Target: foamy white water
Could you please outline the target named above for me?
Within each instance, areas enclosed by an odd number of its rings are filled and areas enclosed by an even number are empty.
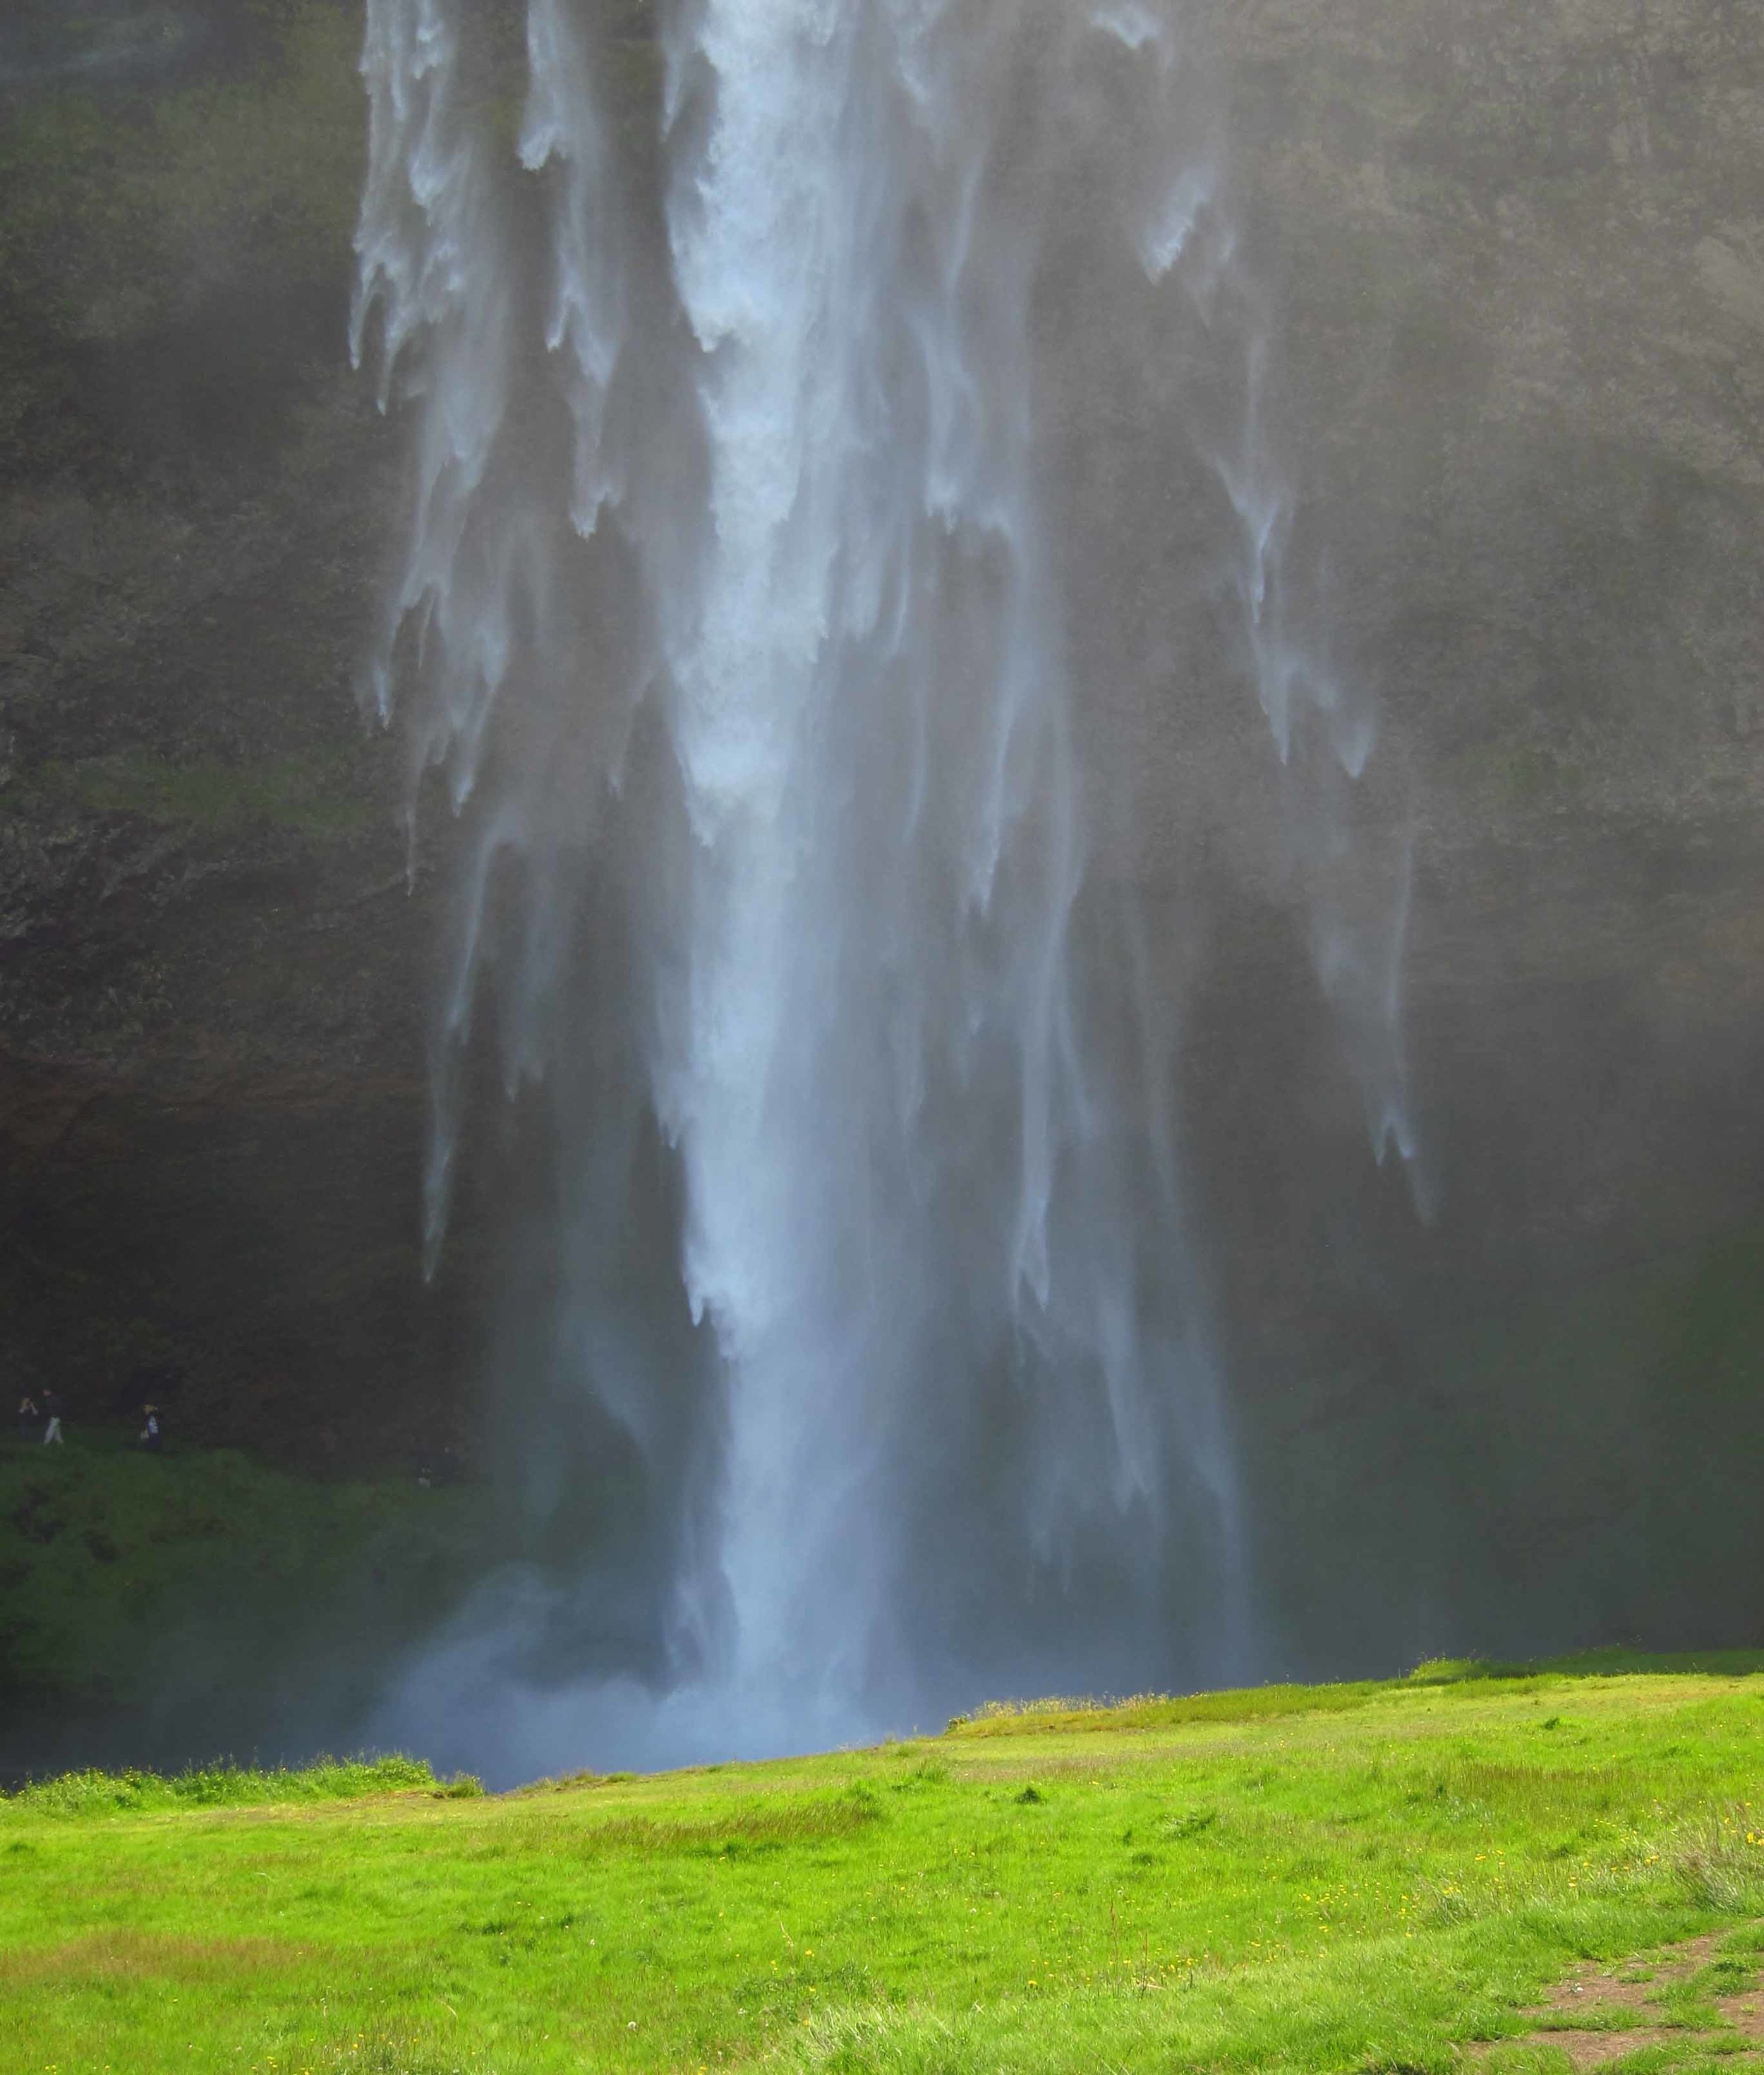
[[[508,1303],[493,1360],[530,1547],[407,1684],[396,1708],[478,1723],[517,1770],[580,1734],[637,1756],[851,1735],[975,1688],[1134,1683],[1253,1665],[1253,1602],[1228,1407],[1191,1268],[1167,1050],[1142,924],[1087,877],[1086,789],[1060,582],[1073,545],[1048,538],[1037,297],[1047,294],[1043,231],[1082,179],[1123,288],[1208,312],[1235,404],[1195,429],[1241,531],[1225,544],[1274,756],[1315,738],[1351,785],[1373,750],[1369,712],[1311,663],[1284,611],[1281,566],[1292,504],[1260,419],[1266,326],[1226,212],[1217,126],[1195,122],[1179,6],[1037,7],[977,0],[708,0],[663,10],[656,59],[590,0],[530,0],[520,134],[499,134],[489,28],[459,0],[371,0],[364,68],[374,109],[354,338],[411,408],[411,529],[369,698],[410,730],[413,814],[457,814],[455,930],[438,1004],[429,1232],[438,1255],[458,1174],[474,1023],[492,1013],[504,1083],[545,1179],[509,1227]],[[1317,872],[1319,961],[1355,1029],[1378,1129],[1405,1133],[1394,958],[1375,971]],[[1303,793],[1304,854],[1340,849],[1326,788]]]

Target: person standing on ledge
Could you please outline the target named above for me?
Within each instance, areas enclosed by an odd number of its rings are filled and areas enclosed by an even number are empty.
[[[48,1422],[43,1438],[43,1445],[64,1445],[60,1415],[60,1401],[59,1394],[52,1390],[47,1390],[43,1392],[42,1409]]]

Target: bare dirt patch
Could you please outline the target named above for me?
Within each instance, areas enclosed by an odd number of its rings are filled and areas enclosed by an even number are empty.
[[[1725,1969],[1728,1980],[1710,1982],[1702,1994],[1699,1978],[1716,1965],[1732,1932],[1720,1931],[1679,1945],[1604,1967],[1582,1965],[1555,1986],[1531,2011],[1533,2042],[1561,2049],[1576,2071],[1596,2069],[1650,2048],[1668,2046],[1720,2052],[1725,2068],[1755,2067],[1764,2055],[1764,1991],[1755,1978],[1743,1986],[1730,1986],[1734,1968]],[[1480,2064],[1514,2041],[1480,2044],[1472,2049],[1472,2061]],[[1675,1992],[1692,2000],[1681,2015],[1671,2011]],[[1756,1956],[1743,1956],[1756,1969]]]

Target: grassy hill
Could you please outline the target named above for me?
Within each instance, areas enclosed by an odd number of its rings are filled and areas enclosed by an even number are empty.
[[[1537,1668],[1435,1664],[1397,1683],[988,1711],[938,1737],[834,1755],[648,1778],[581,1776],[491,1799],[404,1762],[306,1775],[205,1773],[178,1782],[89,1775],[35,1786],[0,1805],[0,2070],[399,2075],[763,2065],[832,2070],[1447,2069],[1472,2062],[1502,2075],[1592,2065],[1601,2050],[1646,2069],[1764,2063],[1749,1990],[1764,1932],[1764,1655],[1667,1661],[1604,1655]],[[1646,1956],[1700,1936],[1675,1967]],[[1579,1967],[1554,2006],[1526,2010]]]

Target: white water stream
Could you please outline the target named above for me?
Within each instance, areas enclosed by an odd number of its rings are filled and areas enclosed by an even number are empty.
[[[546,1264],[511,1279],[501,1401],[528,1439],[517,1482],[536,1519],[568,1514],[572,1471],[547,1425],[579,1400],[622,1468],[597,1501],[592,1557],[507,1575],[410,1686],[405,1704],[458,1709],[491,1688],[558,1742],[560,1711],[646,1754],[852,1733],[999,1680],[1065,1687],[1249,1669],[1254,1646],[1230,1425],[1185,1231],[1164,1017],[1145,977],[1145,918],[1099,883],[1062,584],[1088,545],[1050,536],[1050,369],[1037,334],[1056,225],[1080,209],[1126,307],[1170,311],[1172,351],[1211,354],[1191,435],[1239,528],[1218,544],[1276,756],[1294,761],[1294,844],[1312,884],[1315,940],[1363,1069],[1376,1136],[1406,1144],[1393,942],[1344,919],[1335,797],[1372,752],[1368,714],[1306,657],[1284,611],[1282,567],[1293,503],[1260,419],[1268,329],[1221,203],[1219,126],[1200,113],[1179,5],[1021,5],[1021,0],[680,0],[643,36],[649,6],[530,0],[519,134],[506,123],[507,53],[468,0],[371,0],[364,68],[373,106],[355,337],[412,423],[411,525],[371,696],[412,743],[412,847],[437,809],[458,815],[450,971],[437,1011],[429,1238],[440,1260],[462,1157],[475,1028],[492,1028],[508,1095],[539,1127],[548,1177],[509,1241]],[[672,1208],[629,1275],[632,1177],[652,1140]],[[549,1638],[518,1675],[499,1638],[539,1626]],[[1334,777],[1311,780],[1294,742],[1323,743]]]

